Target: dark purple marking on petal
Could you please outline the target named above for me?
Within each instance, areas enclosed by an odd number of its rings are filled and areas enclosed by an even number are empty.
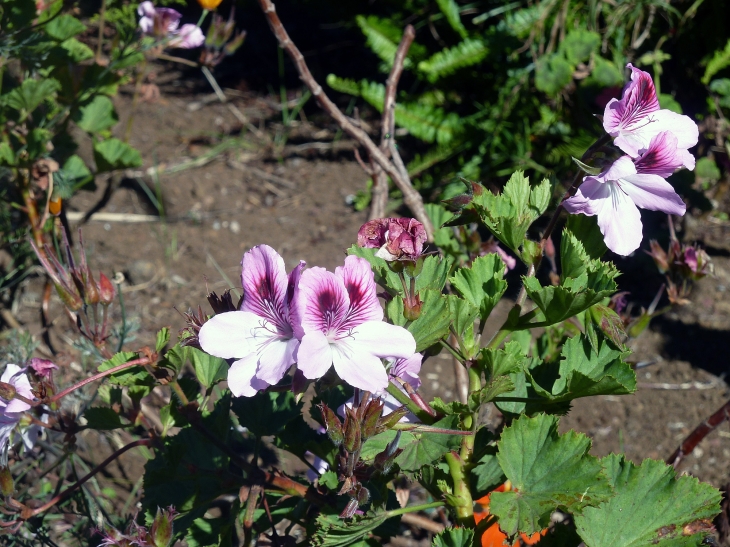
[[[684,164],[682,155],[678,153],[677,148],[678,139],[670,131],[665,131],[655,136],[650,143],[648,148],[634,163],[638,174],[655,174],[665,177],[670,175]]]
[[[651,77],[648,73],[634,67],[629,62],[628,66],[632,71],[631,81],[626,86],[621,100],[612,104],[610,108],[617,109],[621,119],[620,126],[626,128],[640,122],[651,113],[660,109],[655,87]]]

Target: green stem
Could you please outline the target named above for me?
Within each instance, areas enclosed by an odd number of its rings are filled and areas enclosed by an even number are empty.
[[[474,528],[475,524],[473,513],[473,501],[470,493],[468,476],[467,476],[465,462],[455,452],[450,452],[445,455],[445,459],[453,482],[453,497],[450,497],[452,506],[455,512],[457,522],[461,525],[470,528]]]
[[[439,341],[443,347],[445,347],[460,363],[464,364],[466,360],[457,349],[453,346],[447,341],[447,340],[443,339]]]
[[[189,401],[187,397],[178,382],[174,380],[170,385],[172,389],[175,393],[183,406],[189,405]]]
[[[425,433],[442,434],[466,436],[472,434],[471,431],[457,430],[433,427],[431,426],[415,423],[396,423],[391,429],[395,430],[406,431],[417,433]]]
[[[403,507],[403,508],[391,510],[386,512],[386,518],[389,518],[409,513],[417,512],[435,508],[441,507],[445,505],[445,501],[436,501],[428,503],[419,505]]]
[[[399,402],[404,405],[422,422],[426,424],[430,424],[434,422],[434,418],[428,412],[421,408],[406,394],[401,391],[397,386],[390,382],[387,388],[388,393],[394,397]]]

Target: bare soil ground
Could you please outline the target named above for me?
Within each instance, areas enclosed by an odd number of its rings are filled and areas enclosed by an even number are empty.
[[[278,162],[270,139],[267,144],[249,130],[239,144],[216,155],[208,163],[155,177],[143,176],[146,185],[162,197],[164,216],[132,178],[114,180],[114,192],[99,212],[129,215],[128,220],[140,219],[139,215],[158,215],[159,221],[140,223],[92,220],[83,226],[86,249],[93,268],[108,273],[124,273],[123,293],[127,316],[140,322],[135,345],[153,344],[156,329],[170,325],[175,332],[186,325],[180,313],[201,303],[207,311],[206,293],[239,285],[241,255],[254,244],[267,243],[280,252],[289,269],[301,260],[332,269],[340,263],[367,215],[348,206],[348,197],[364,187],[366,177],[349,152],[335,153],[330,145],[302,147],[304,141],[330,142],[336,133],[331,126],[321,127],[300,120],[289,135],[295,144]],[[622,450],[636,463],[647,457],[665,459],[693,428],[728,400],[728,387],[724,380],[730,335],[730,259],[722,247],[723,231],[702,230],[703,220],[694,220],[692,233],[698,238],[709,237],[714,248],[715,274],[697,284],[690,304],[656,320],[642,336],[631,342],[634,361],[646,364],[637,370],[640,386],[636,395],[621,397],[601,397],[578,401],[562,422],[562,429],[574,428],[591,436],[595,456]],[[201,96],[163,92],[161,99],[140,103],[131,122],[131,144],[143,152],[144,167],[171,166],[200,157],[241,129],[241,123],[227,106]],[[680,469],[721,487],[730,480],[730,432],[726,424],[710,435],[683,463]],[[443,354],[426,361],[423,372],[425,394],[452,398],[455,389],[452,360]],[[277,115],[274,104],[261,97],[243,95],[232,99],[254,129],[259,127],[270,137],[283,129],[270,122]],[[39,316],[42,288],[41,280],[35,277],[22,287],[16,318],[32,332],[40,332]],[[50,314],[55,323],[50,333],[59,364],[73,365],[75,357],[64,343],[68,323],[54,294]],[[95,193],[81,193],[68,204],[68,211],[88,212],[103,196],[105,180]],[[141,460],[127,458],[126,483],[134,484]],[[123,129],[131,113],[131,99],[122,96],[118,104]],[[98,462],[111,448],[93,457]],[[310,149],[310,157],[294,155]]]

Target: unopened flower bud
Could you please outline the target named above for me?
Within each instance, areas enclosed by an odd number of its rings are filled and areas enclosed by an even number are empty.
[[[356,499],[359,506],[365,505],[369,502],[370,498],[370,494],[368,489],[364,486],[358,485],[358,488],[356,490]]]
[[[116,295],[116,291],[111,281],[100,271],[99,276],[98,290],[99,296],[99,301],[102,305],[107,306],[111,304],[114,300]]]
[[[88,268],[84,276],[84,299],[86,304],[92,306],[97,304],[100,300],[100,292],[98,287],[92,276],[91,272]]]
[[[246,37],[246,31],[242,31],[237,33],[235,37],[229,42],[228,42],[223,49],[224,54],[229,56],[233,54],[243,43]]]
[[[65,287],[59,284],[55,284],[56,291],[64,304],[70,311],[74,312],[79,310],[84,306],[84,302],[79,293],[76,287],[72,285],[68,287]]]
[[[6,401],[10,401],[14,399],[17,393],[16,388],[12,384],[0,381],[0,398]]]
[[[389,430],[403,418],[409,413],[408,408],[404,406],[402,406],[385,416],[382,416],[378,421],[376,430],[376,434]]]
[[[349,408],[345,408],[346,416],[344,430],[344,447],[348,452],[353,453],[360,449],[362,441],[360,424],[357,420],[355,412]]]
[[[650,240],[650,244],[651,252],[646,252],[651,256],[655,263],[660,273],[664,274],[668,271],[670,267],[668,259],[667,254],[664,250],[659,244],[656,240]]]
[[[2,493],[3,497],[11,496],[14,492],[14,483],[13,478],[8,467],[2,466],[4,467],[0,467],[0,493]]]
[[[323,418],[328,436],[335,446],[340,446],[344,440],[344,433],[341,421],[339,419],[335,414],[326,404],[322,403],[319,407]]]
[[[171,542],[173,535],[173,523],[174,517],[178,514],[172,506],[165,510],[159,508],[150,531],[151,538],[155,547],[167,547]]]
[[[379,399],[374,399],[369,402],[365,410],[361,431],[361,438],[364,440],[375,435],[377,431],[377,427],[380,417],[381,417],[384,404]]]
[[[413,299],[407,298],[404,302],[404,309],[403,313],[405,318],[410,321],[414,321],[420,317],[422,307],[422,303],[420,299],[419,295],[415,295]]]
[[[350,499],[344,510],[340,513],[339,517],[344,519],[346,518],[350,518],[354,515],[358,508],[358,502],[354,499]]]

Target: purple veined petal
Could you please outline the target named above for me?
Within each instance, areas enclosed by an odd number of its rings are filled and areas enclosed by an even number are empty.
[[[163,36],[177,31],[182,14],[176,10],[169,8],[160,7],[155,9],[154,19],[155,23],[155,33]]]
[[[306,333],[302,339],[297,352],[297,367],[307,379],[316,379],[322,377],[328,371],[331,366],[333,361],[331,346],[324,333],[316,330],[311,332]]]
[[[421,381],[418,375],[421,369],[423,356],[421,353],[414,353],[413,355],[407,358],[397,358],[389,370],[389,376],[401,378],[415,389],[417,389],[421,386]]]
[[[200,330],[198,338],[202,349],[207,353],[224,359],[245,357],[250,354],[255,354],[257,347],[250,342],[256,330],[267,324],[263,318],[257,316],[250,312],[234,311],[216,315],[204,323]]]
[[[380,358],[409,358],[416,352],[416,342],[412,334],[404,328],[381,321],[368,321],[357,326],[350,331],[347,337],[339,338],[337,343],[345,339],[350,339],[354,340],[372,354]]]
[[[606,183],[599,180],[595,177],[585,177],[584,181],[578,189],[575,195],[562,202],[562,204],[566,211],[571,214],[583,214],[587,216],[595,216],[603,207],[603,202],[610,197],[610,192]]]
[[[168,43],[169,47],[173,47],[185,49],[191,49],[201,46],[205,41],[205,36],[202,31],[197,25],[191,24],[184,24],[172,39]]]
[[[17,393],[26,398],[31,400],[34,398],[30,384],[24,369],[14,364],[8,364],[0,378],[0,381],[11,384],[15,389]],[[30,405],[16,398],[7,402],[0,398],[0,412],[7,414],[21,413],[31,409]]]
[[[682,216],[686,210],[686,205],[671,185],[665,179],[658,175],[654,174],[637,174],[625,178],[620,183],[622,189],[638,207],[651,210],[661,211],[670,214]]]
[[[341,279],[323,268],[315,267],[304,271],[299,282],[299,289],[294,310],[295,316],[292,323],[297,326],[297,337],[301,338],[306,333],[317,331],[329,335],[334,335],[340,328],[350,307],[349,297]]]
[[[605,184],[610,193],[610,198],[602,201],[603,206],[597,215],[598,226],[604,237],[604,241],[608,248],[619,255],[627,256],[638,248],[643,238],[643,227],[638,209],[630,197],[616,183],[610,182]]]
[[[651,140],[647,149],[634,163],[637,173],[658,175],[663,178],[669,176],[684,165],[685,157],[677,150],[677,138],[671,131],[664,131],[654,136]]]
[[[381,321],[383,317],[383,310],[377,298],[373,272],[371,266],[365,259],[351,255],[346,258],[344,266],[336,268],[335,275],[341,279],[348,294],[350,306],[341,328],[348,329],[367,321]]]
[[[660,109],[653,80],[648,73],[634,67],[629,63],[626,67],[631,69],[631,81],[625,86],[620,100],[613,99],[605,106],[603,123],[605,131],[615,137],[624,131],[632,131],[638,126],[642,124],[643,120],[647,115]],[[625,153],[632,154],[625,149]]]
[[[142,17],[147,17],[152,18],[156,14],[154,4],[150,1],[147,0],[140,3],[137,9],[137,13]]]
[[[298,290],[298,286],[301,276],[303,270],[306,265],[306,261],[301,261],[291,272],[288,278],[287,291],[286,302],[287,300],[288,309],[291,310],[292,308],[292,303],[296,294]]]
[[[13,434],[13,430],[19,422],[20,416],[16,417],[4,415],[0,414],[0,465],[7,466],[7,448],[10,442],[11,436]]]
[[[297,350],[300,344],[299,340],[293,338],[285,339],[279,338],[269,342],[266,346],[259,354],[258,368],[256,372],[256,377],[272,385],[276,384],[284,377],[291,367],[296,361],[296,356]]]
[[[375,393],[381,392],[387,388],[389,382],[387,373],[381,360],[370,352],[371,348],[369,344],[365,344],[354,338],[342,338],[332,345],[332,356],[334,367],[339,377],[351,386]]]
[[[230,390],[234,396],[239,396],[252,397],[259,391],[267,388],[270,385],[256,377],[257,363],[257,357],[254,353],[232,363],[231,367],[229,368],[227,382]]]
[[[244,254],[242,261],[242,273],[241,277],[244,295],[241,311],[247,311],[264,318],[275,325],[283,335],[292,332],[289,320],[289,312],[287,304],[287,297],[288,279],[286,274],[284,260],[277,252],[267,245],[259,245]]]
[[[631,159],[627,156],[622,156],[615,161],[596,178],[603,182],[616,181],[637,173],[636,167]]]

